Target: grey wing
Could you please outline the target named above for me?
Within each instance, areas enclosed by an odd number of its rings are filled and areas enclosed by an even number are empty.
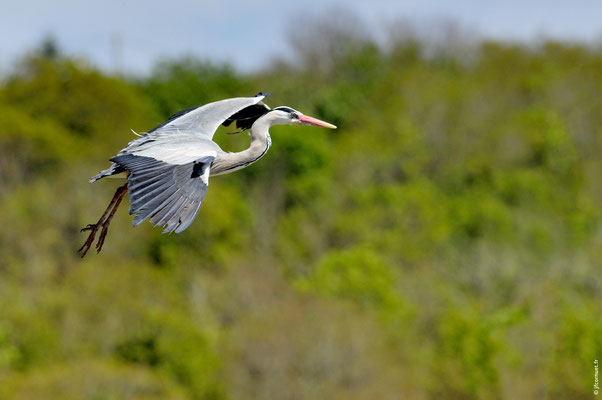
[[[111,159],[114,163],[130,172],[128,179],[128,186],[130,197],[130,214],[136,214],[132,225],[137,226],[147,219],[156,226],[165,226],[163,233],[181,232],[188,228],[197,214],[207,191],[209,174],[213,156],[206,156],[185,164],[173,164],[150,157],[127,154],[122,154]]]
[[[190,163],[207,156],[215,158],[217,154],[223,152],[217,144],[209,139],[191,134],[186,135],[160,136],[152,138],[140,138],[130,144],[117,155],[118,157],[124,155],[132,155],[150,158],[170,164],[181,165]],[[92,182],[105,177],[128,171],[125,167],[114,162],[109,168],[100,172],[89,181]]]
[[[230,117],[248,107],[261,104],[269,111],[269,107],[265,106],[261,101],[268,95],[261,92],[256,97],[247,97],[233,98],[206,104],[179,112],[162,124],[148,132],[145,136],[150,135],[160,135],[174,133],[192,133],[199,134],[211,139],[219,126]]]
[[[233,121],[232,116],[239,125],[240,112],[248,108],[259,108],[270,109],[261,101],[268,95],[261,92],[254,97],[228,99],[185,110],[176,114],[162,124],[148,132],[143,136],[132,141],[123,149],[119,152],[118,156],[129,154],[152,157],[156,159],[177,164],[183,164],[194,160],[198,149],[187,152],[189,142],[199,142],[202,148],[210,148],[218,152],[222,150],[211,139],[220,124],[228,125]],[[114,164],[91,178],[90,182],[123,172],[123,167]],[[245,115],[244,122],[248,123],[253,119]],[[259,110],[254,113],[259,115]]]

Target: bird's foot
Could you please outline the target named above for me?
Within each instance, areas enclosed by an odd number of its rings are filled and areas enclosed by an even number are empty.
[[[81,232],[90,231],[90,233],[86,241],[78,251],[81,255],[82,259],[84,257],[92,245],[99,229],[102,228],[99,238],[95,247],[98,253],[100,252],[104,243],[108,230],[108,228],[113,217],[128,190],[127,183],[117,189],[112,200],[99,220],[96,224],[89,224],[85,227],[81,229]]]
[[[89,224],[85,227],[80,230],[80,232],[91,231],[86,241],[78,251],[82,259],[86,254],[92,245],[94,241],[98,229],[102,226],[101,222],[96,224]],[[101,251],[97,243],[97,251]],[[105,231],[104,226],[102,231]],[[102,238],[102,232],[101,235]],[[105,233],[106,236],[106,232]]]
[[[100,252],[104,243],[106,235],[107,235],[108,229],[110,223],[110,219],[108,219],[101,224],[102,228],[99,238],[95,247],[98,253]]]

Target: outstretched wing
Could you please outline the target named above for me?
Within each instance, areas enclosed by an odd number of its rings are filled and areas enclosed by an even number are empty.
[[[236,121],[237,126],[246,129],[260,116],[270,109],[261,101],[269,95],[261,92],[254,97],[233,98],[211,103],[181,111],[175,114],[162,124],[154,128],[142,136],[133,140],[123,149],[119,152],[118,156],[129,154],[151,156],[159,152],[163,158],[156,158],[163,161],[167,158],[171,159],[182,155],[181,143],[193,140],[205,140],[212,143],[219,149],[211,140],[217,128],[222,124],[227,126]],[[124,167],[115,164],[100,172],[89,181],[93,182],[102,178],[124,172]],[[193,160],[183,161],[179,159],[174,163],[181,164],[194,160],[193,156]],[[177,147],[176,155],[170,154],[170,149]],[[196,150],[192,150],[191,155],[196,156]]]
[[[168,161],[161,160],[147,155],[122,154],[111,159],[114,163],[130,172],[128,179],[128,187],[130,195],[130,214],[136,214],[132,225],[137,226],[147,219],[156,226],[165,226],[163,233],[181,232],[188,228],[197,214],[207,191],[211,163],[215,157],[214,153],[191,160],[192,154],[188,158],[180,157],[180,161],[186,161],[179,164],[172,160]]]
[[[171,117],[165,122],[149,131],[145,136],[150,136],[174,133],[190,133],[199,134],[211,139],[219,126],[231,117],[248,107],[259,106],[267,110],[270,109],[261,102],[268,95],[262,92],[254,97],[247,97],[233,98],[215,102],[181,111]]]

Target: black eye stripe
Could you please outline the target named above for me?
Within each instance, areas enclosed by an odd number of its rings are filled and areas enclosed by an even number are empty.
[[[278,110],[290,113],[294,113],[296,111],[291,108],[287,107],[282,106],[284,107],[280,107],[274,108],[274,110]]]

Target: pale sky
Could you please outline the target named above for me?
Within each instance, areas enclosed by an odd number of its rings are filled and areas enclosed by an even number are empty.
[[[275,55],[286,54],[290,49],[285,32],[292,29],[307,29],[305,24],[298,22],[310,17],[341,19],[341,14],[332,12],[336,5],[347,8],[363,20],[368,30],[381,34],[384,26],[398,19],[427,23],[440,20],[455,21],[487,38],[518,40],[531,40],[543,37],[601,43],[602,39],[602,0],[506,0],[494,1],[472,0],[349,0],[342,2],[323,0],[307,0],[295,2],[260,0],[165,0],[161,1],[121,0],[84,1],[68,0],[27,0],[15,1],[3,0],[0,15],[0,73],[9,70],[17,58],[38,45],[45,36],[52,35],[67,54],[85,58],[105,70],[111,71],[118,67],[130,73],[147,73],[157,59],[172,58],[188,54],[218,62],[229,62],[244,71],[265,67]]]

